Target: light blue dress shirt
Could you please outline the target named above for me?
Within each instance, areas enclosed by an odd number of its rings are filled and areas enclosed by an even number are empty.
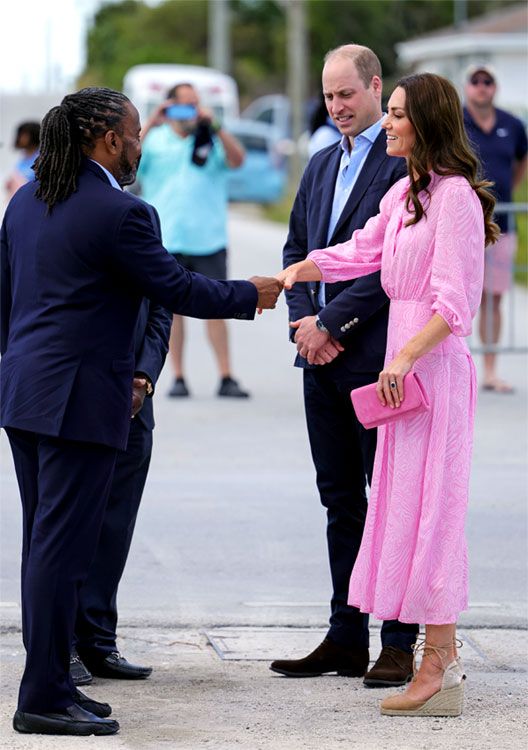
[[[379,120],[354,138],[354,146],[350,152],[350,141],[347,136],[343,136],[340,143],[342,154],[338,173],[335,185],[333,202],[327,237],[327,244],[330,242],[332,235],[359,175],[372,146],[381,131],[381,126],[385,115]],[[325,285],[322,281],[319,288],[318,300],[321,307],[325,307]]]
[[[101,164],[95,160],[94,159],[90,159],[91,161],[95,163],[101,168],[108,178],[112,186],[113,187],[117,189],[122,190],[122,188],[119,184],[115,178],[112,173],[111,173]]]

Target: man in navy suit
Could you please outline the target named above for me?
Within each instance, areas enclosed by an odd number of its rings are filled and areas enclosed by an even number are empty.
[[[367,687],[402,685],[412,676],[412,648],[419,626],[386,621],[381,630],[382,652],[374,667],[365,675],[369,662],[368,616],[347,604],[349,578],[360,546],[367,506],[366,479],[371,480],[376,440],[376,430],[365,431],[357,420],[349,396],[351,389],[376,381],[384,361],[389,302],[381,286],[379,272],[356,280],[331,284],[297,284],[287,295],[292,340],[296,343],[298,352],[295,364],[303,369],[305,410],[311,449],[321,501],[327,512],[327,538],[333,589],[330,624],[326,638],[316,650],[303,659],[274,661],[270,669],[291,677],[311,677],[332,671],[344,676],[363,676]],[[357,45],[345,45],[327,53],[322,77],[323,91],[329,114],[342,135],[341,141],[314,154],[306,169],[291,213],[289,233],[283,255],[284,267],[304,259],[311,250],[343,242],[378,212],[379,202],[388,189],[406,173],[405,161],[387,157],[385,133],[380,129],[383,118],[381,106],[382,86],[380,61],[370,49]]]
[[[85,89],[66,97],[46,115],[42,125],[40,154],[35,169],[37,181],[20,188],[8,206],[1,231],[1,304],[0,423],[6,430],[11,446],[23,507],[22,594],[22,631],[27,655],[13,725],[19,732],[84,735],[117,733],[118,722],[95,715],[79,706],[69,667],[79,589],[86,578],[97,543],[112,481],[117,452],[126,448],[132,408],[132,385],[135,365],[134,336],[142,300],[145,296],[174,313],[209,319],[224,317],[252,319],[257,307],[273,308],[281,288],[277,280],[255,277],[248,281],[214,281],[185,270],[162,247],[145,204],[118,188],[133,182],[141,154],[139,115],[125,95],[106,89]]]
[[[116,643],[117,614],[117,592],[129,552],[138,511],[147,477],[152,452],[154,420],[152,396],[168,350],[172,318],[172,314],[160,306],[145,298],[141,305],[135,333],[135,365],[133,387],[132,417],[126,450],[118,452],[111,489],[94,558],[87,577],[79,593],[79,602],[75,627],[75,642],[70,661],[70,672],[75,685],[90,684],[93,675],[116,679],[145,679],[152,673],[151,667],[132,664],[118,651]],[[145,204],[149,210],[155,230],[161,241],[161,229],[158,214],[152,206]],[[83,706],[93,710],[93,706],[83,702]]]

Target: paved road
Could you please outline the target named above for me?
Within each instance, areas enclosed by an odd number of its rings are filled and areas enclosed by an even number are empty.
[[[268,668],[270,658],[278,653],[294,657],[305,653],[321,640],[322,631],[265,628],[215,630],[211,635],[229,646],[228,660],[221,660],[202,634],[191,629],[121,628],[123,651],[154,667],[152,678],[141,684],[97,678],[85,691],[96,699],[111,703],[122,730],[112,738],[72,738],[16,735],[9,727],[22,663],[22,650],[18,632],[3,634],[1,646],[3,700],[0,704],[0,733],[2,750],[72,750],[79,748],[118,750],[340,750],[519,750],[526,745],[526,633],[512,630],[459,631],[465,643],[462,653],[467,676],[465,710],[461,718],[397,718],[380,716],[378,704],[391,690],[365,690],[360,679],[331,676],[297,681],[274,675]],[[377,648],[372,649],[371,658],[377,657]]]
[[[236,375],[255,394],[249,402],[226,402],[213,397],[217,376],[200,321],[191,321],[187,368],[194,398],[178,403],[165,398],[171,376],[167,367],[158,386],[156,447],[132,552],[120,595],[120,649],[156,669],[146,685],[98,680],[87,691],[97,699],[111,702],[122,733],[104,742],[116,750],[333,750],[337,747],[372,750],[450,749],[479,750],[518,750],[526,734],[526,633],[517,628],[526,626],[526,357],[505,356],[503,369],[518,387],[514,398],[482,394],[478,408],[472,494],[468,525],[472,579],[472,608],[462,616],[463,655],[469,673],[466,710],[462,719],[394,720],[379,716],[378,701],[387,693],[365,690],[359,680],[330,677],[298,681],[273,677],[266,667],[271,657],[303,655],[320,640],[327,616],[328,582],[324,515],[318,504],[303,418],[300,373],[291,368],[292,348],[287,339],[284,302],[252,323],[230,322]],[[24,656],[19,631],[18,574],[20,515],[18,493],[4,436],[0,438],[0,576],[1,670],[0,733],[5,750],[41,750],[78,745],[67,738],[17,735],[9,728]],[[232,275],[242,277],[277,270],[286,228],[266,224],[246,212],[232,216]],[[378,631],[373,629],[371,657],[375,659],[379,645]],[[82,746],[100,747],[100,738],[85,739]],[[517,302],[527,310],[524,294]]]
[[[154,457],[127,571],[119,596],[123,624],[204,625],[324,625],[327,615],[328,583],[324,515],[318,503],[302,412],[300,372],[291,367],[293,349],[287,339],[285,302],[281,301],[277,311],[265,313],[254,322],[230,322],[235,373],[254,396],[250,401],[225,402],[214,397],[217,375],[201,321],[190,321],[190,340],[187,354],[188,378],[194,397],[181,403],[165,397],[171,377],[167,366],[158,385]],[[481,395],[478,408],[472,490],[468,527],[471,560],[472,608],[461,617],[464,625],[520,626],[526,623],[527,584],[526,567],[526,420],[527,402],[526,357],[519,355],[504,356],[502,368],[518,389],[515,396]],[[232,275],[237,278],[277,271],[286,228],[263,222],[247,211],[231,215]],[[1,613],[4,623],[18,623],[19,500],[4,436],[1,445],[2,491],[1,516]],[[517,300],[526,312],[526,295]]]

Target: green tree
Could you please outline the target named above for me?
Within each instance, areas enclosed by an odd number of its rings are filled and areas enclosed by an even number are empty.
[[[151,8],[139,0],[124,0],[103,7],[96,15],[93,26],[88,33],[88,52],[86,68],[79,81],[79,85],[105,85],[121,89],[124,73],[133,65],[144,63],[166,63],[207,64],[207,0],[168,0]],[[309,74],[310,90],[314,93],[320,88],[321,59],[329,49],[351,41],[372,47],[380,57],[387,82],[397,74],[395,43],[453,24],[453,0],[307,0],[307,17],[309,41]],[[283,5],[275,0],[231,0],[233,65],[232,72],[238,83],[243,100],[263,94],[285,91],[286,82],[286,27]],[[472,17],[513,4],[506,0],[467,0],[468,16]]]
[[[121,89],[124,73],[134,65],[148,63],[180,63],[205,65],[207,57],[207,0],[170,0],[152,8],[137,0],[124,0],[120,3],[103,6],[96,15],[93,26],[88,33],[87,46],[87,64],[79,82],[80,85],[101,85]]]

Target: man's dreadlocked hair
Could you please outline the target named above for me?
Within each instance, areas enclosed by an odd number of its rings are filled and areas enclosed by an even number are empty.
[[[126,106],[129,100],[124,94],[107,88],[84,88],[73,94],[65,96],[60,105],[52,108],[43,119],[41,131],[40,153],[35,163],[34,169],[39,185],[35,196],[47,203],[49,211],[57,203],[63,200],[76,190],[77,179],[83,155],[93,150],[96,139],[102,136],[109,130],[121,131],[121,123],[126,114]]]

